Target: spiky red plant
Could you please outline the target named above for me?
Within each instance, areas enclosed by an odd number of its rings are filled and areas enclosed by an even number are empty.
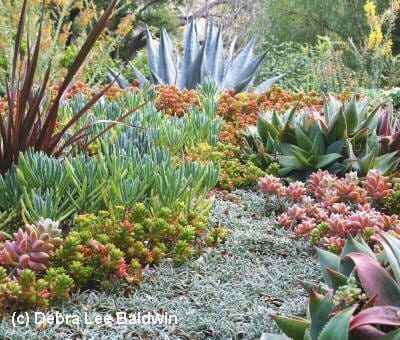
[[[4,119],[0,114],[0,173],[6,172],[18,159],[20,152],[24,152],[31,148],[42,151],[49,155],[59,156],[65,148],[81,138],[82,134],[72,135],[69,139],[62,143],[61,142],[67,131],[94,105],[107,89],[107,87],[91,98],[86,105],[70,119],[60,131],[56,131],[59,109],[63,98],[94,44],[106,25],[118,0],[112,0],[99,20],[92,29],[60,86],[57,94],[52,101],[46,101],[46,90],[48,86],[51,72],[51,63],[47,68],[41,83],[37,86],[33,86],[37,76],[37,69],[39,58],[42,32],[43,14],[41,18],[34,48],[32,52],[29,46],[26,57],[20,57],[21,45],[24,33],[27,7],[27,0],[23,0],[15,42],[10,81],[6,83],[7,93],[8,112]]]

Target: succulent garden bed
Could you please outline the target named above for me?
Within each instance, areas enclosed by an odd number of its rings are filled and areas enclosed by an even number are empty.
[[[145,31],[148,59],[147,79],[132,63],[126,63],[137,78],[130,83],[118,70],[118,63],[103,65],[107,72],[97,84],[76,80],[96,52],[111,48],[106,54],[110,58],[120,38],[125,36],[135,16],[131,13],[116,24],[121,7],[113,0],[102,10],[88,13],[80,1],[76,10],[93,24],[80,27],[64,25],[64,4],[43,2],[41,8],[24,0],[12,30],[13,56],[5,67],[4,94],[0,101],[0,338],[159,338],[172,339],[247,338],[308,340],[343,339],[398,339],[400,335],[400,124],[396,90],[383,92],[383,98],[362,90],[319,93],[292,91],[274,85],[285,76],[278,74],[255,87],[256,72],[268,53],[263,51],[253,58],[254,39],[235,54],[235,39],[229,51],[223,51],[222,28],[209,23],[202,37],[194,19],[188,25],[181,56],[164,28],[156,41],[147,25]],[[50,47],[44,27],[47,20],[56,20],[58,12],[57,39]],[[369,1],[365,7],[368,23],[380,29],[375,4]],[[30,39],[28,15],[36,15],[37,33]],[[372,35],[386,54],[392,43]],[[74,34],[82,34],[81,48],[71,45]],[[115,31],[106,28],[111,18]],[[51,60],[60,66],[53,72]],[[53,12],[51,19],[42,13]]]
[[[318,279],[319,273],[316,262],[311,255],[311,250],[307,242],[293,240],[288,237],[289,232],[279,227],[274,220],[266,216],[265,203],[263,195],[252,191],[234,191],[230,200],[215,199],[209,222],[212,226],[219,223],[229,231],[229,236],[224,244],[215,248],[209,248],[200,256],[187,261],[181,265],[175,265],[170,261],[165,261],[157,268],[146,271],[138,288],[133,289],[127,284],[117,284],[108,292],[85,291],[72,295],[70,301],[50,311],[53,315],[57,310],[66,315],[77,314],[83,319],[86,311],[91,320],[98,314],[104,315],[124,311],[129,313],[163,311],[177,316],[179,322],[170,326],[156,326],[136,325],[132,327],[114,324],[110,327],[67,325],[39,325],[41,336],[52,338],[79,337],[111,337],[116,339],[130,337],[144,338],[148,337],[169,338],[207,338],[211,337],[224,338],[240,336],[254,338],[266,331],[278,331],[271,319],[264,317],[269,313],[274,312],[304,314],[306,300],[301,287],[296,284],[296,279]],[[9,320],[4,319],[0,327],[0,336],[18,338],[35,337],[38,333],[34,326],[13,328]]]

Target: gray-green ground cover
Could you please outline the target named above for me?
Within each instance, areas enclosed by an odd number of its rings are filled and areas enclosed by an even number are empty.
[[[257,338],[264,332],[278,332],[273,322],[266,315],[271,312],[294,314],[304,314],[306,296],[302,288],[296,284],[296,279],[310,279],[318,277],[318,269],[307,243],[290,239],[287,232],[275,224],[273,218],[265,217],[264,198],[258,193],[240,190],[233,193],[238,197],[236,201],[226,201],[216,198],[210,222],[213,226],[219,224],[231,231],[226,244],[207,250],[202,256],[189,261],[179,266],[165,261],[158,269],[147,271],[139,289],[135,289],[128,294],[123,287],[116,287],[113,292],[86,292],[73,296],[70,302],[57,309],[64,314],[76,314],[82,317],[86,311],[91,319],[97,314],[113,314],[117,311],[125,311],[129,313],[165,312],[178,317],[178,324],[169,326],[140,325],[70,325],[48,326],[39,332],[33,327],[13,327],[8,316],[0,325],[0,338],[25,339],[82,338],[86,339],[177,338],[224,338]]]

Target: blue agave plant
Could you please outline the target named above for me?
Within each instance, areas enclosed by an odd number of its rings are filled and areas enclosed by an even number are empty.
[[[207,81],[213,81],[219,89],[233,89],[237,92],[249,90],[253,85],[255,75],[258,68],[268,52],[268,50],[253,58],[253,51],[256,39],[251,40],[243,50],[234,58],[235,40],[231,43],[228,53],[224,52],[221,29],[212,24],[208,25],[206,37],[202,44],[199,39],[196,23],[192,21],[189,26],[183,45],[183,58],[180,58],[175,49],[167,32],[162,28],[159,43],[153,39],[148,28],[146,26],[147,48],[148,62],[151,74],[150,81],[154,84],[165,84],[174,85],[181,89],[186,88],[191,89]],[[257,87],[256,92],[264,92],[283,77],[283,74],[267,80]],[[143,85],[147,80],[140,71],[130,64],[140,84]],[[117,83],[121,88],[130,86],[129,82],[119,75]],[[115,79],[118,75],[114,70],[110,69],[110,75]]]

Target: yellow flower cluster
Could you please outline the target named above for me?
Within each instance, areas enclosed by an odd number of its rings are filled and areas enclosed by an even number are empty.
[[[393,41],[389,38],[384,36],[382,29],[382,27],[387,19],[387,13],[382,14],[382,16],[379,16],[376,11],[376,6],[374,1],[370,0],[364,5],[364,11],[367,18],[368,23],[370,27],[370,33],[368,37],[368,49],[376,51],[383,56],[389,56],[392,52]],[[392,15],[396,16],[400,8],[400,0],[394,0],[392,10],[393,11]]]
[[[116,30],[115,31],[116,34],[120,36],[126,36],[133,28],[133,23],[135,22],[136,18],[137,17],[133,14],[128,14],[128,15],[124,17],[118,25]]]

